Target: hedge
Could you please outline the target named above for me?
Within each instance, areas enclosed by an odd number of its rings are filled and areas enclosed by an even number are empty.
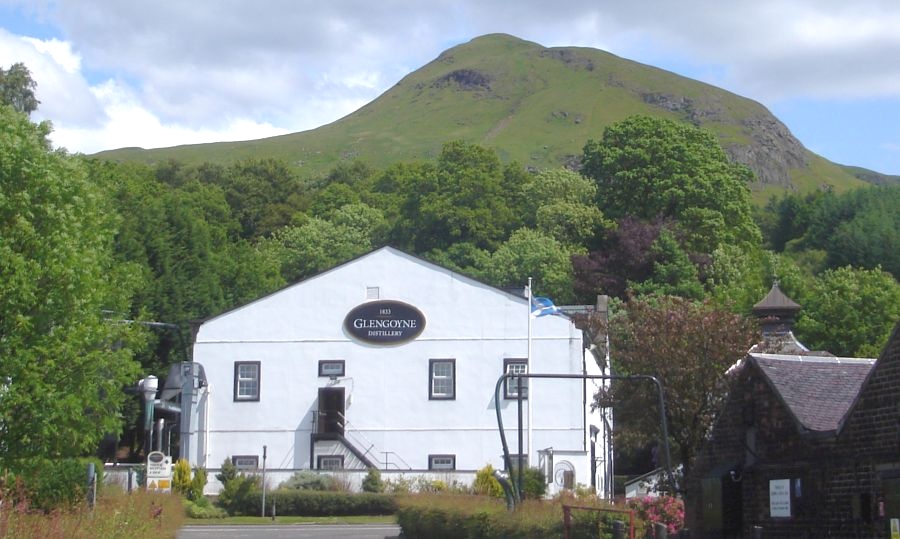
[[[404,539],[533,539],[563,536],[563,520],[561,504],[553,501],[526,501],[514,512],[507,511],[504,504],[488,497],[440,495],[431,496],[420,495],[401,499],[396,516]],[[611,538],[611,522],[622,517],[602,512],[602,507],[598,507],[598,511],[575,511],[569,536],[573,539]]]
[[[281,489],[267,492],[266,503],[266,513],[270,515],[273,502],[278,516],[339,516],[362,515],[383,515],[394,514],[397,510],[396,497],[388,494],[374,493],[354,493],[330,491],[295,490]],[[260,514],[261,490],[253,489],[231,502],[230,510],[233,514],[256,515]]]

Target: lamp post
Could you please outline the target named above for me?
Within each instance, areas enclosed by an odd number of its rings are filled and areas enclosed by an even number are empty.
[[[144,440],[145,455],[149,453],[152,449],[152,433],[154,409],[154,403],[158,388],[158,380],[156,376],[150,375],[140,381],[140,388],[142,392],[145,403],[145,442]]]

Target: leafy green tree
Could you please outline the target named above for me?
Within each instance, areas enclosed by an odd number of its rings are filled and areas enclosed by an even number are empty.
[[[490,266],[486,271],[487,278],[491,283],[501,286],[526,286],[529,277],[534,278],[534,287],[540,294],[551,297],[555,302],[562,303],[572,301],[573,275],[571,260],[572,253],[563,245],[551,237],[539,231],[523,228],[514,232],[507,241],[498,248],[491,257]]]
[[[653,272],[650,277],[642,282],[632,284],[632,289],[639,294],[651,294],[683,297],[688,299],[699,300],[704,297],[704,290],[699,280],[697,267],[692,263],[687,254],[682,250],[671,231],[663,230],[651,248],[652,253],[656,259],[653,264]]]
[[[776,279],[780,287],[789,297],[799,299],[806,296],[809,283],[815,280],[813,276],[803,271],[791,257],[758,248],[746,249],[736,246],[722,246],[713,253],[711,264],[705,267],[705,286],[710,296],[720,307],[749,316],[754,305],[765,297]]]
[[[279,262],[239,236],[240,224],[236,221],[220,187],[191,178],[179,180],[177,188],[155,180],[155,169],[139,165],[122,165],[98,161],[92,163],[92,178],[112,185],[118,211],[123,217],[116,239],[116,255],[121,264],[138,267],[141,277],[135,300],[136,308],[128,314],[130,318],[143,316],[155,321],[181,325],[181,332],[154,332],[154,347],[140,359],[146,371],[166,373],[169,363],[185,359],[188,336],[186,322],[210,316],[274,290],[282,285]]]
[[[798,338],[811,349],[827,351],[839,356],[850,357],[878,357],[900,316],[900,284],[889,274],[880,269],[860,269],[847,266],[832,270],[828,270],[813,283],[807,295],[797,301],[803,306],[795,326]]]
[[[331,221],[318,218],[310,218],[303,225],[283,227],[260,243],[260,250],[280,261],[282,277],[290,283],[330,268],[369,251],[374,247],[373,240],[382,229],[377,223],[379,212],[363,204],[344,206]]]
[[[280,227],[288,224],[300,205],[300,183],[286,163],[273,159],[248,159],[236,163],[228,168],[221,186],[234,216],[241,225],[241,237],[248,239],[264,237]]]
[[[582,246],[591,242],[600,231],[611,226],[604,218],[595,201],[597,188],[593,181],[573,171],[565,169],[556,169],[539,173],[530,181],[523,184],[523,207],[521,211],[526,220],[526,224],[545,232],[564,244]]]
[[[0,341],[0,465],[21,458],[77,456],[95,450],[104,434],[121,430],[119,411],[125,397],[120,388],[133,383],[138,376],[137,364],[132,358],[135,348],[141,345],[139,328],[114,323],[106,319],[109,312],[128,310],[135,277],[114,263],[113,249],[116,215],[104,195],[104,186],[91,183],[81,160],[47,148],[48,126],[29,123],[27,116],[6,105],[0,109]]]
[[[21,113],[29,114],[35,110],[40,103],[35,96],[36,82],[32,79],[30,71],[23,63],[16,63],[6,70],[0,67],[0,104],[11,106],[15,110]]]
[[[678,122],[647,116],[634,116],[606,128],[602,140],[588,142],[584,148],[582,173],[598,182],[598,206],[608,218],[617,219],[626,216],[634,216],[647,221],[661,216],[674,219],[680,223],[687,246],[691,251],[709,253],[722,244],[747,243],[753,245],[760,243],[760,232],[752,217],[749,188],[752,175],[748,167],[730,162],[712,132]]]
[[[519,219],[507,195],[513,181],[521,180],[522,176],[514,174],[502,166],[495,152],[476,145],[455,141],[445,144],[436,164],[394,168],[374,183],[374,189],[381,193],[394,193],[393,206],[399,210],[395,235],[399,245],[417,252],[426,252],[432,249],[444,249],[457,242],[469,242],[480,248],[492,250],[509,235]]]

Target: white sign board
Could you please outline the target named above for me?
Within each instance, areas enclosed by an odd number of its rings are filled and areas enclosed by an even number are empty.
[[[790,480],[790,479],[769,480],[770,490],[770,516],[773,518],[784,518],[791,517]]]
[[[147,490],[162,492],[171,492],[172,482],[172,468],[171,457],[164,454],[161,452],[155,451],[148,454],[146,466],[146,480]]]

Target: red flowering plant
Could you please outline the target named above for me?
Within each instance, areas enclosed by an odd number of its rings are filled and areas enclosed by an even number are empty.
[[[650,523],[662,523],[666,525],[668,533],[675,533],[683,527],[685,515],[683,501],[678,498],[667,496],[660,496],[656,497],[646,496],[641,498],[633,498],[627,501],[628,507],[636,512],[637,516],[644,521]]]

